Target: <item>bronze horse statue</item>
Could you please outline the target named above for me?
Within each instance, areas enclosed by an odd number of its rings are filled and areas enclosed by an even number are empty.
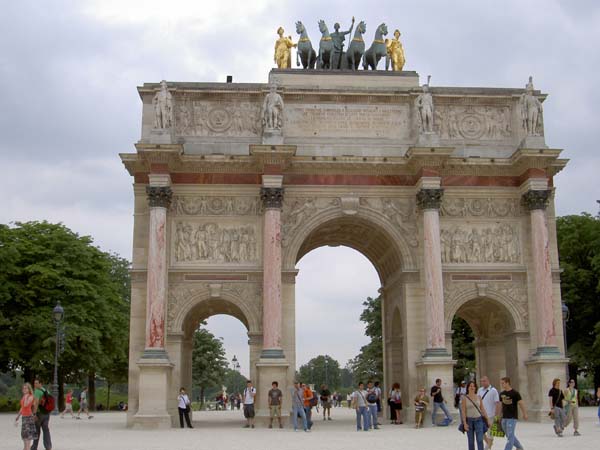
[[[363,60],[363,69],[367,71],[370,67],[373,70],[377,70],[377,66],[381,58],[387,56],[387,50],[385,42],[383,38],[388,32],[386,24],[382,22],[377,28],[375,34],[375,38],[370,48],[364,53]]]
[[[366,31],[366,25],[364,21],[361,21],[358,25],[355,31],[353,39],[351,41],[346,54],[347,68],[354,70],[358,70],[360,63],[360,61],[363,56],[365,49],[365,45],[362,36]]]
[[[307,34],[306,29],[300,20],[296,24],[296,31],[300,36],[297,46],[297,62],[297,66],[300,66],[300,60],[304,69],[314,69],[317,59],[317,55]]]
[[[319,25],[319,29],[322,35],[319,45],[318,64],[318,68],[323,69],[332,69],[332,62],[333,42],[328,30],[327,26],[323,20],[319,20],[318,25]]]

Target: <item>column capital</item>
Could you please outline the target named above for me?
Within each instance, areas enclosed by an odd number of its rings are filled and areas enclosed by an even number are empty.
[[[168,208],[170,205],[172,197],[172,190],[170,186],[146,186],[146,191],[148,199],[148,203],[150,207],[159,207]]]
[[[527,209],[531,211],[540,209],[545,210],[548,204],[548,202],[552,193],[552,189],[547,189],[543,190],[529,190],[522,196],[523,202]]]
[[[280,187],[261,187],[260,197],[265,208],[275,208],[279,209],[282,207],[284,192],[284,188]]]
[[[423,188],[418,191],[416,196],[417,202],[417,206],[421,209],[434,209],[439,210],[442,200],[444,190],[441,188]]]

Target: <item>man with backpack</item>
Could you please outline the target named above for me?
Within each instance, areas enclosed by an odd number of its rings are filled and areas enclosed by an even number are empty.
[[[368,412],[370,416],[370,424],[373,429],[379,429],[378,424],[377,416],[378,412],[377,403],[379,399],[379,392],[378,388],[375,388],[372,380],[368,380],[367,385],[367,392],[366,397],[368,409]]]
[[[33,442],[30,450],[37,450],[40,437],[40,429],[43,433],[43,443],[45,450],[52,450],[52,445],[49,424],[50,415],[54,409],[55,398],[43,387],[40,379],[36,378],[34,382],[34,407],[33,411],[36,417],[35,418],[36,434],[37,438]]]

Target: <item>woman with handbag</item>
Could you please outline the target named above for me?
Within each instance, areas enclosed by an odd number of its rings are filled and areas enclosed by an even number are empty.
[[[180,423],[180,428],[184,428],[183,418],[185,417],[186,425],[187,423],[188,428],[193,428],[190,420],[191,404],[190,400],[184,388],[182,387],[179,394],[177,398],[178,402],[178,408]]]
[[[477,393],[477,386],[475,381],[471,381],[467,384],[466,393],[461,399],[460,405],[461,409],[462,427],[459,427],[459,430],[467,433],[468,445],[468,450],[474,450],[476,440],[478,450],[484,450],[484,445],[483,436],[489,427],[489,420],[481,398]]]
[[[389,397],[389,401],[388,403],[390,407],[392,424],[402,424],[402,401],[400,387],[399,383],[394,383],[390,392]]]

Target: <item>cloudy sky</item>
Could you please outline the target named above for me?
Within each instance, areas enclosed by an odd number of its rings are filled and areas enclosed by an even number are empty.
[[[346,30],[352,16],[366,21],[369,38],[378,24],[385,21],[390,29],[400,28],[407,59],[405,69],[432,76],[432,86],[524,87],[528,76],[533,74],[535,86],[550,95],[544,105],[547,144],[564,150],[563,156],[572,159],[566,169],[556,177],[558,214],[597,212],[600,191],[597,174],[600,167],[599,135],[600,111],[600,87],[596,80],[600,65],[600,3],[594,0],[416,1],[320,1],[222,0],[218,2],[161,0],[23,0],[2,3],[3,27],[0,42],[0,152],[2,205],[0,223],[44,219],[63,223],[82,234],[92,235],[99,246],[130,258],[132,227],[132,181],[119,161],[118,152],[132,152],[140,134],[140,102],[135,86],[164,79],[176,81],[223,81],[229,73],[238,82],[265,82],[272,63],[272,49],[279,24],[295,37],[294,22],[302,19],[314,41],[318,37],[317,20],[323,18],[330,26],[338,20]],[[298,285],[299,352],[298,364],[325,350],[343,362],[354,355],[365,340],[358,319],[364,297],[375,294],[379,285],[375,271],[363,257],[347,249],[320,249],[306,256],[298,265],[301,270]],[[230,357],[235,353],[247,368],[247,351],[241,323],[216,317],[209,322],[212,330],[224,339]],[[333,322],[349,324],[344,328],[332,327]]]

